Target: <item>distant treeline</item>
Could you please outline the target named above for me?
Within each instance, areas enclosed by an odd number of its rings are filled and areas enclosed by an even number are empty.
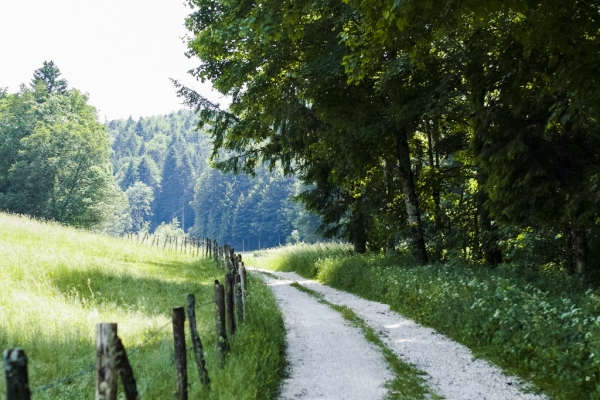
[[[320,226],[317,217],[306,212],[301,205],[290,202],[290,198],[302,191],[296,177],[284,177],[280,169],[269,172],[264,168],[259,168],[255,176],[225,174],[212,168],[209,160],[212,149],[212,144],[209,136],[196,130],[197,118],[191,111],[182,110],[163,116],[111,121],[106,124],[112,143],[113,153],[111,157],[116,179],[121,189],[127,194],[131,209],[131,231],[155,230],[163,225],[170,225],[172,229],[179,227],[184,231],[197,236],[216,238],[223,243],[227,242],[237,249],[253,250],[301,240],[311,242],[318,239],[314,232]]]
[[[284,177],[280,170],[258,169],[255,178],[243,175],[224,174],[213,169],[210,164],[212,145],[210,137],[203,132],[196,130],[197,118],[191,111],[178,111],[165,116],[111,121],[104,124],[98,122],[95,108],[87,103],[88,97],[70,86],[51,60],[35,71],[29,85],[22,85],[16,93],[10,93],[7,88],[0,88],[0,210],[31,215],[40,218],[115,235],[131,232],[158,231],[171,234],[189,233],[229,243],[240,249],[252,250],[301,240],[311,242],[318,239],[314,232],[319,226],[318,219],[298,204],[289,201],[291,197],[303,190],[295,177]]]

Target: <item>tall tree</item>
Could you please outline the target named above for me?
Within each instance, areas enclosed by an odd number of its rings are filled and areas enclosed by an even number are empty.
[[[87,228],[98,226],[113,213],[112,207],[120,200],[113,181],[109,159],[109,143],[105,128],[96,121],[95,109],[87,104],[87,97],[76,90],[46,92],[46,88],[37,84],[32,91],[22,85],[21,92],[0,98],[1,120],[13,123],[0,125],[0,152],[3,156],[0,168],[0,208]],[[45,92],[45,96],[39,96],[39,91]]]
[[[32,89],[39,84],[43,84],[45,87],[48,93],[53,93],[64,94],[68,89],[68,83],[66,79],[59,79],[61,75],[59,68],[55,65],[53,61],[48,62],[44,61],[43,66],[35,71],[31,84]]]

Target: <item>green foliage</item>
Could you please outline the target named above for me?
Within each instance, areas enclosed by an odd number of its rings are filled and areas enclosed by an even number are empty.
[[[30,85],[33,88],[40,84],[44,86],[48,93],[52,93],[65,94],[68,88],[68,82],[64,79],[59,79],[61,73],[57,66],[51,61],[49,62],[43,61],[43,67],[38,69],[34,73],[34,77]]]
[[[193,197],[193,189],[195,180],[207,167],[208,150],[209,146],[208,141],[204,134],[193,130],[196,118],[191,112],[182,110],[163,116],[154,116],[140,119],[136,122],[132,119],[111,121],[106,124],[112,143],[113,154],[111,158],[115,175],[122,189],[126,190],[137,182],[142,182],[151,188],[154,198],[149,212],[142,218],[154,229],[163,222],[169,222],[176,216],[186,230],[192,225],[194,216],[189,204]]]
[[[316,217],[299,204],[289,205],[288,198],[298,192],[296,177],[283,177],[280,170],[276,169],[270,172],[260,168],[253,181],[246,175],[232,176],[212,168],[209,150],[211,146],[210,137],[202,130],[195,130],[197,118],[192,112],[183,110],[164,116],[157,116],[146,118],[109,121],[107,127],[112,140],[113,153],[112,160],[117,179],[124,191],[141,182],[152,189],[154,200],[143,216],[132,208],[133,231],[148,223],[151,229],[158,229],[161,225],[177,218],[185,232],[196,236],[216,238],[222,243],[228,243],[239,249],[254,249],[260,247],[269,247],[284,243],[293,229],[298,229],[300,240],[318,241]],[[237,228],[231,231],[233,224]]]
[[[271,252],[270,256],[254,259],[254,264],[282,270],[294,270],[306,277],[315,278],[325,284],[355,293],[368,299],[387,303],[395,310],[472,348],[477,355],[484,357],[532,382],[544,391],[557,398],[597,399],[600,386],[600,364],[597,359],[600,342],[600,297],[597,292],[585,288],[576,278],[568,276],[556,266],[549,265],[539,270],[507,264],[492,270],[455,263],[416,267],[410,257],[375,255],[362,256],[350,254],[348,246],[317,245],[287,248]]]
[[[300,227],[306,236],[298,237],[301,241],[309,235],[316,236],[306,217],[303,221],[297,217],[300,212],[308,213],[301,206],[291,208],[289,202],[298,182],[292,177],[284,177],[280,170],[276,169],[270,172],[263,168],[259,168],[253,180],[245,175],[224,174],[216,169],[207,169],[197,181],[194,200],[192,204],[196,217],[195,223],[191,233],[203,237],[213,237],[223,243],[227,242],[237,249],[248,250],[277,246],[284,243],[295,227]]]
[[[275,399],[284,367],[285,332],[282,317],[268,287],[259,279],[249,276],[246,307],[247,316],[231,343],[231,349],[224,369],[218,369],[215,358],[214,309],[214,279],[222,279],[223,270],[217,268],[212,261],[198,259],[189,254],[155,248],[46,222],[42,223],[28,218],[0,214],[0,268],[3,272],[3,289],[0,293],[0,349],[18,346],[26,350],[29,361],[29,382],[33,390],[92,366],[89,372],[34,396],[39,399],[83,399],[94,395],[95,324],[107,321],[117,322],[119,334],[129,352],[141,345],[130,357],[138,388],[149,399],[171,398],[174,390],[173,339],[171,328],[171,307],[184,305],[187,293],[194,293],[199,307],[196,313],[199,332],[204,348],[211,385],[210,394],[202,388],[192,354],[188,357],[188,373],[190,384],[190,398],[232,399]],[[0,381],[0,394],[5,391],[5,379]]]
[[[552,232],[566,237],[558,263],[570,272],[589,277],[586,265],[595,265],[594,249],[598,247],[600,213],[593,183],[598,174],[598,75],[597,6],[576,1],[564,6],[559,1],[450,1],[438,7],[423,1],[306,1],[262,2],[256,7],[244,1],[188,0],[192,12],[187,19],[189,55],[198,57],[199,65],[191,74],[201,80],[209,79],[221,93],[233,96],[232,104],[226,111],[192,90],[176,84],[179,93],[196,112],[213,137],[213,154],[219,168],[228,171],[254,171],[259,164],[282,165],[285,174],[296,172],[308,189],[298,198],[322,219],[322,233],[352,241],[356,251],[410,248],[421,264],[457,257],[474,264],[496,265],[511,258],[501,253],[500,244],[532,230],[540,237]]]
[[[130,213],[132,217],[132,228],[134,232],[139,232],[144,224],[144,217],[150,214],[151,204],[153,200],[152,190],[151,187],[139,181],[137,181],[125,191],[129,201],[130,209]]]
[[[249,275],[249,288],[247,293],[246,310],[246,317],[231,344],[231,352],[227,358],[227,363],[222,370],[214,370],[211,380],[211,391],[208,398],[217,400],[226,399],[277,399],[281,380],[283,378],[286,364],[285,355],[285,337],[286,333],[282,317],[277,304],[270,290],[260,278]]]
[[[172,238],[177,237],[185,236],[185,232],[181,229],[181,225],[177,218],[175,218],[166,225],[164,222],[154,229],[154,234],[160,237],[163,243],[167,236]]]
[[[114,185],[109,160],[109,143],[105,128],[96,121],[95,109],[87,103],[87,96],[74,89],[70,90],[60,89],[60,81],[51,81],[59,75],[57,67],[45,63],[44,69],[36,72],[36,80],[39,74],[47,74],[49,88],[36,86],[31,90],[22,85],[20,92],[3,96],[0,101],[0,160],[0,208],[14,212],[29,214],[37,217],[85,228],[96,228],[115,215],[115,210],[119,208],[122,196]]]

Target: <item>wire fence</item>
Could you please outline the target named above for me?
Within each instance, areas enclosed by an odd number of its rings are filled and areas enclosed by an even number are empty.
[[[96,368],[95,364],[87,366],[76,372],[66,377],[56,379],[56,380],[41,386],[32,390],[32,394],[37,394],[45,392],[61,385],[70,383],[74,380],[93,372]],[[128,357],[132,356],[156,337],[165,329],[173,323],[169,321],[145,338],[143,342],[137,345],[127,352]],[[214,300],[194,306],[198,309],[205,306],[215,304]],[[172,365],[173,359],[172,357],[168,365]],[[0,370],[4,370],[4,365],[0,365]],[[194,350],[191,346],[189,350]]]
[[[157,379],[159,377],[164,373],[165,373],[168,368],[172,366],[174,361],[174,357],[171,357],[171,358],[167,364],[160,370],[151,379],[146,381],[146,384],[144,388],[140,390],[138,394],[139,398],[140,398],[145,395],[150,388],[156,383],[158,382]]]
[[[233,258],[233,250],[227,246],[217,247],[217,241],[194,240],[190,247],[202,247],[202,254],[206,257],[214,259],[218,267],[224,267],[226,262],[230,273],[232,272],[230,261],[228,257],[230,250],[233,261],[238,260]],[[40,394],[66,384],[71,384],[74,380],[90,374],[96,370],[96,364],[84,366],[85,367],[67,376],[62,377],[31,390],[32,395]],[[169,321],[148,335],[143,341],[126,352],[129,358],[134,355],[147,345],[174,322]],[[151,387],[157,382],[157,378],[164,374],[166,370],[174,364],[175,357],[173,354],[169,361],[150,379],[146,379],[144,387],[139,392],[139,398],[146,394]],[[195,305],[194,309],[198,309],[204,307],[216,304],[216,298],[210,301]],[[195,350],[193,346],[186,349],[186,357]],[[4,363],[0,363],[0,372],[6,369]],[[240,255],[239,261],[243,268]],[[219,306],[217,306],[217,312],[219,312]]]

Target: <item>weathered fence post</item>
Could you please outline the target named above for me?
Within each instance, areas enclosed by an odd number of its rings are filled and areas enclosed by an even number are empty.
[[[216,314],[215,318],[216,324],[216,353],[217,363],[220,368],[224,367],[225,355],[229,348],[229,346],[225,329],[225,315],[224,292],[224,287],[219,284],[218,280],[215,280],[215,308]]]
[[[244,310],[242,294],[241,279],[239,273],[234,275],[235,282],[234,280],[235,288],[235,306],[237,313],[238,326],[242,324],[244,319]]]
[[[3,362],[6,379],[6,400],[31,400],[31,395],[28,379],[28,372],[27,367],[28,361],[25,352],[19,348],[14,348],[3,351]]]
[[[97,345],[96,350],[97,354],[96,363],[96,391],[95,400],[116,400],[117,396],[117,387],[118,379],[116,375],[115,356],[114,345],[117,334],[117,324],[113,323],[101,323],[97,325]]]
[[[215,258],[215,262],[219,263],[219,248],[217,240],[215,238],[214,243],[213,250]]]
[[[235,334],[236,327],[234,313],[234,275],[231,273],[225,275],[225,297],[226,315],[226,319],[229,336]]]
[[[242,261],[242,255],[238,253],[238,267],[241,278],[242,285],[242,289],[245,291],[247,288],[246,270],[243,262]]]
[[[138,393],[136,383],[131,365],[126,351],[120,338],[116,335],[114,344],[115,352],[115,362],[124,390],[126,400],[138,400]]]
[[[183,307],[179,307],[175,308],[172,308],[172,320],[173,326],[174,346],[175,354],[174,352],[176,371],[176,398],[179,400],[188,400],[188,394],[187,363],[187,358],[184,327],[185,321],[185,311]]]
[[[206,368],[206,364],[203,353],[203,349],[201,341],[197,331],[195,311],[195,296],[192,294],[187,294],[187,315],[189,323],[189,326],[193,348],[195,358],[201,383],[207,388],[210,384],[210,380]]]

